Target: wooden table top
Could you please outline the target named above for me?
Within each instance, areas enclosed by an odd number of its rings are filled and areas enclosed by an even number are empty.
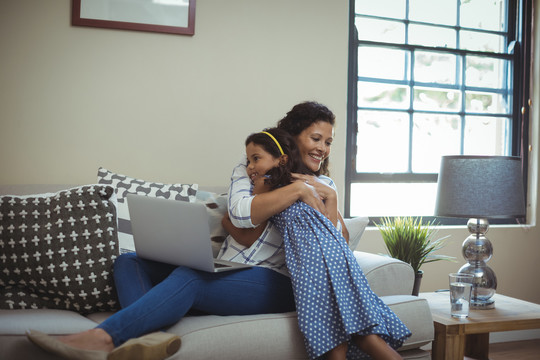
[[[522,330],[540,328],[540,305],[533,303],[498,294],[494,294],[495,305],[495,309],[479,310],[471,309],[467,318],[463,319],[454,318],[450,316],[450,308],[449,292],[420,293],[419,297],[427,299],[430,307],[433,319],[436,324],[448,328],[456,327],[455,331],[463,332],[469,334],[516,330]]]

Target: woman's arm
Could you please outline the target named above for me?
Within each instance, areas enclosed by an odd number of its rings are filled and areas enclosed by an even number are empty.
[[[301,181],[313,187],[324,203],[327,211],[327,216],[336,227],[340,217],[338,209],[338,201],[337,192],[334,187],[330,186],[330,182],[333,186],[333,183],[331,179],[327,177],[321,179],[313,175],[293,174],[293,176],[296,180]]]
[[[251,194],[252,190],[251,182],[248,177],[245,164],[240,163],[233,171],[231,178],[231,184],[229,189],[228,210],[230,220],[235,227],[242,228],[252,228],[262,223],[287,208],[295,202],[300,200],[318,210],[326,215],[326,209],[321,199],[311,186],[302,181],[296,181],[291,184],[269,192],[260,194],[255,196]]]
[[[339,221],[342,226],[342,234],[346,241],[349,242],[349,234],[344,222],[341,214],[338,209],[338,198],[334,183],[329,177],[323,176],[320,178],[310,175],[294,174],[293,177],[299,181],[302,181],[312,185],[324,202],[327,212],[327,216],[332,223],[337,227]]]
[[[254,197],[251,192],[251,183],[247,175],[246,166],[245,164],[246,160],[243,162],[236,166],[233,170],[231,181],[228,193],[228,211],[229,219],[236,228],[254,228],[255,226],[251,221],[251,203]]]
[[[324,204],[318,195],[314,192],[310,186],[300,181],[296,181],[288,185],[271,191],[256,195],[253,199],[251,205],[251,217],[252,223],[256,224],[261,223],[269,219],[270,217],[279,213],[286,209],[298,200],[302,201],[313,207],[324,214],[326,214],[326,209]]]

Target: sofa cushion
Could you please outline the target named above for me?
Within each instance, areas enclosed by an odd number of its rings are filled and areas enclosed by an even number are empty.
[[[132,233],[128,205],[126,199],[126,194],[135,194],[175,200],[194,202],[199,184],[167,184],[142,180],[112,172],[102,167],[97,171],[98,183],[110,185],[115,189],[118,203],[118,236],[120,247],[122,253],[135,250]]]
[[[87,185],[49,194],[21,196],[0,196],[0,309],[28,309],[49,308],[73,310],[82,313],[115,310],[117,306],[116,295],[112,275],[112,264],[118,253],[116,214],[114,199],[114,190],[111,186],[95,185]]]
[[[0,336],[11,335],[24,335],[28,330],[32,329],[54,335],[61,335],[75,333],[91,329],[96,327],[97,323],[89,318],[73,311],[52,309],[29,309],[25,310],[0,310]],[[112,313],[98,313],[111,315]]]
[[[180,349],[170,360],[193,359],[214,359],[223,358],[223,354],[227,354],[227,358],[234,359],[308,359],[304,344],[303,337],[298,326],[296,312],[235,316],[224,316],[210,315],[185,317],[166,331],[179,335],[182,339],[182,345]],[[409,295],[384,297],[383,300],[413,332],[412,336],[405,341],[400,351],[415,349],[433,341],[434,331],[432,319],[428,304],[424,299]],[[411,352],[402,354],[408,359],[429,359],[429,353],[419,350]],[[230,339],[242,339],[242,347],[237,342]],[[206,351],[201,354],[202,347]],[[209,342],[212,346],[208,347]]]
[[[408,295],[397,295],[393,296],[385,296],[381,298],[407,327],[412,331],[412,335],[403,344],[399,350],[403,350],[414,349],[425,345],[431,342],[434,338],[434,329],[433,322],[429,306],[426,299],[420,298],[416,296]]]
[[[214,316],[216,315],[186,317],[166,331],[177,334],[182,338],[182,345],[179,351],[169,359],[171,360],[190,359],[222,359],[225,353],[227,359],[243,360],[260,359],[308,359],[304,345],[303,338],[298,327],[298,320],[295,312],[288,313],[234,316]]]
[[[414,283],[414,271],[410,265],[397,259],[387,256],[383,256],[366,252],[354,251],[354,255],[368,281],[372,290],[380,297],[390,295],[411,295]]]

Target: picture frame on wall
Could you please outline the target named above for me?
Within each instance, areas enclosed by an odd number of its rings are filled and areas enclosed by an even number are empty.
[[[116,0],[72,0],[72,25],[116,29],[156,32],[190,36],[194,35],[195,25],[195,6],[196,0],[138,0],[134,1]]]

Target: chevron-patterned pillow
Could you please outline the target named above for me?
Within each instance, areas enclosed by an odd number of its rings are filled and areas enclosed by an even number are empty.
[[[103,168],[99,168],[98,173],[98,184],[112,185],[115,189],[118,203],[118,234],[121,253],[135,251],[134,245],[129,212],[126,197],[128,193],[182,201],[194,202],[198,188],[198,184],[167,184],[147,181],[115,173]]]

